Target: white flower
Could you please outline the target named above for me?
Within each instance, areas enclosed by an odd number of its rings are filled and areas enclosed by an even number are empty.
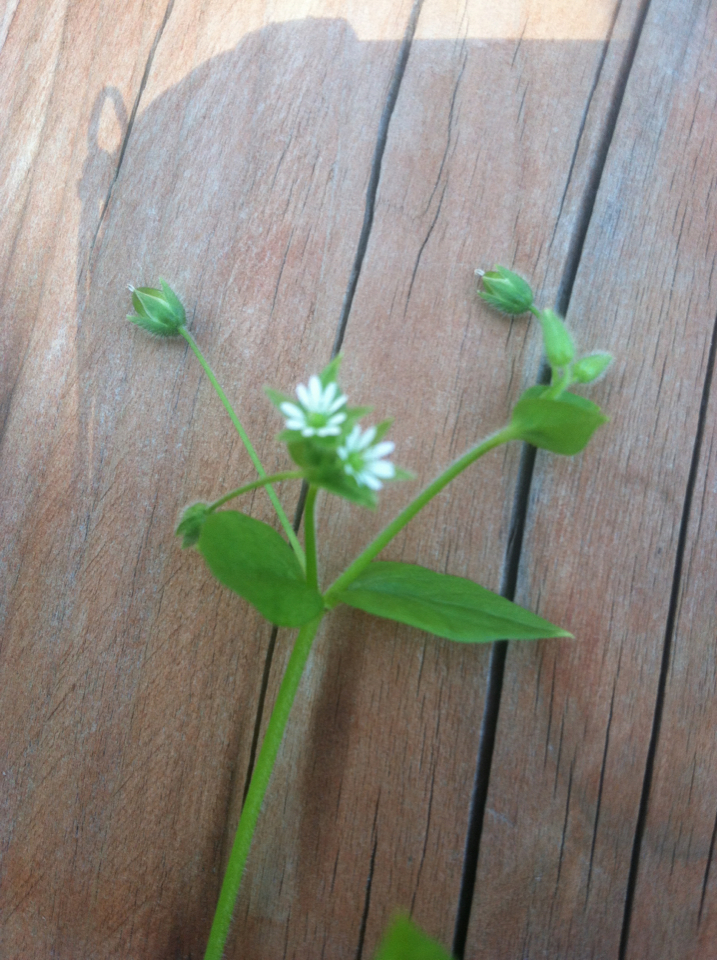
[[[347,397],[339,393],[337,384],[333,381],[323,388],[319,379],[315,374],[309,378],[308,388],[302,384],[298,385],[296,392],[300,403],[284,402],[280,404],[280,409],[287,419],[286,424],[287,429],[300,431],[304,437],[316,436],[320,437],[337,436],[342,432],[340,426],[346,419],[346,413],[340,411],[347,401]]]
[[[396,472],[393,464],[386,460],[380,459],[392,452],[395,446],[393,442],[385,441],[374,444],[376,428],[372,427],[362,433],[359,426],[355,425],[352,431],[338,449],[338,454],[343,462],[345,472],[354,478],[360,486],[366,486],[375,491],[382,488],[382,480],[394,478]]]

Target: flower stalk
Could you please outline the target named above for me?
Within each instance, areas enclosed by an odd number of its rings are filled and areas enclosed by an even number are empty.
[[[327,590],[324,594],[324,601],[327,608],[332,609],[339,601],[339,594],[351,584],[366,568],[369,564],[408,523],[440,492],[465,469],[489,451],[502,444],[517,438],[516,429],[510,424],[470,450],[449,467],[402,510],[392,522],[388,524]]]
[[[221,960],[229,931],[236,900],[255,829],[274,765],[284,734],[288,719],[313,642],[324,614],[322,613],[300,629],[293,648],[252,774],[220,892],[219,898],[205,954],[204,960]]]
[[[255,450],[250,440],[217,379],[192,335],[185,327],[181,326],[179,331],[191,348],[201,365],[230,418],[245,447],[260,478],[265,479],[267,475]],[[303,569],[306,563],[303,549],[283,508],[271,486],[267,486],[267,493],[274,507],[281,524],[292,547]]]

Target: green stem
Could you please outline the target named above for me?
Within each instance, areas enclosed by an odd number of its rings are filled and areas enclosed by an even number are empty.
[[[208,363],[204,357],[196,341],[188,330],[182,326],[178,330],[188,343],[204,370],[226,410],[246,449],[259,475],[263,478],[267,475],[251,442]],[[267,487],[267,492],[269,496],[291,545],[301,564],[305,569],[305,561],[304,552],[289,520],[279,501],[275,492],[271,487]]]
[[[305,504],[304,534],[306,554],[306,577],[308,586],[318,589],[317,554],[316,546],[315,517],[314,509],[318,488],[313,484],[309,486]]]
[[[475,461],[489,451],[502,444],[518,437],[518,433],[511,424],[504,428],[467,452],[446,470],[412,501],[369,545],[337,579],[324,594],[325,605],[329,610],[338,603],[340,592],[348,587],[380,552],[408,523],[422,508],[459,474]]]
[[[207,512],[213,512],[225,503],[243,494],[262,487],[272,483],[279,482],[289,479],[303,479],[303,473],[300,471],[285,471],[269,476],[265,476],[248,484],[242,486],[222,496],[222,497],[208,505]]]
[[[544,395],[546,399],[557,399],[570,386],[573,381],[572,374],[572,364],[569,364],[564,370],[563,374],[559,377],[556,375],[551,382],[550,388]]]
[[[323,616],[323,611],[318,617],[301,627],[288,663],[255,765],[223,881],[204,960],[221,960],[241,880],[255,828],[277,754],[282,741],[287,721],[313,641]]]

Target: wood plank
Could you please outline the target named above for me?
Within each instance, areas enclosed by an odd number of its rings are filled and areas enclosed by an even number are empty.
[[[599,344],[616,354],[615,370],[591,393],[614,418],[584,456],[570,462],[539,455],[531,495],[529,523],[522,555],[518,599],[572,629],[579,642],[514,645],[509,649],[467,955],[478,957],[565,956],[581,958],[618,955],[629,869],[653,717],[681,521],[717,303],[713,184],[717,74],[713,66],[717,18],[711,5],[652,0],[633,66],[583,252],[568,318],[586,344]],[[655,842],[676,829],[663,785],[673,774],[665,752],[645,844],[631,955],[657,957],[710,955],[708,927],[701,947],[695,932],[698,881],[674,901],[655,873]],[[702,822],[690,869],[705,876],[711,828]],[[687,576],[697,592],[711,569],[708,555]],[[700,705],[710,696],[691,675],[689,695]],[[663,750],[678,748],[668,720],[663,727]],[[659,911],[663,917],[647,943],[646,927]],[[663,853],[662,877],[672,848]],[[702,737],[701,720],[691,735]],[[683,940],[685,922],[693,939]],[[712,606],[706,614],[714,629]]]
[[[622,35],[606,53],[604,41],[548,42],[519,38],[490,42],[470,34],[482,25],[481,5],[452,5],[451,35],[464,40],[433,40],[423,20],[432,21],[436,4],[425,3],[389,131],[372,232],[344,343],[344,382],[352,401],[375,403],[377,417],[395,415],[396,460],[418,472],[417,488],[476,440],[505,421],[512,402],[537,373],[541,340],[525,322],[508,324],[475,301],[473,268],[493,261],[516,262],[550,303],[561,283],[593,160],[585,142],[598,140],[626,44]],[[345,611],[329,621],[317,644],[261,821],[235,924],[232,957],[369,957],[392,910],[409,908],[420,925],[451,945],[483,704],[488,649],[463,648]],[[478,579],[494,589],[500,586],[520,450],[516,447],[487,460],[457,484],[452,496],[441,499],[387,551],[387,556]],[[327,581],[411,495],[406,487],[387,491],[375,518],[327,500],[319,503],[319,527],[327,543],[322,575]],[[287,654],[280,640],[268,701],[272,698]],[[583,128],[584,113],[592,95],[595,112]],[[555,88],[571,94],[556,100]]]
[[[258,398],[246,405],[245,421],[271,468],[280,454],[272,439],[278,426],[258,391],[265,382],[299,381],[328,358],[361,224],[375,138],[399,43],[361,44],[341,18],[271,24],[256,30],[256,7],[176,1],[163,33],[118,174],[119,151],[94,144],[96,113],[104,108],[106,84],[118,87],[127,117],[164,10],[160,6],[150,31],[134,4],[118,15],[114,5],[53,7],[56,20],[42,28],[47,7],[23,5],[2,53],[18,65],[33,33],[59,32],[37,91],[18,67],[11,120],[22,135],[5,143],[9,171],[35,136],[33,217],[15,218],[15,270],[6,281],[4,305],[13,331],[9,363],[19,373],[3,441],[2,522],[7,540],[2,658],[3,772],[3,952],[9,956],[148,956],[200,954],[216,901],[228,799],[246,771],[270,628],[209,578],[195,555],[181,554],[172,532],[178,509],[200,496],[210,498],[253,471],[216,399],[182,346],[151,341],[126,323],[127,284],[171,279],[195,316],[194,329],[232,396]],[[397,1],[382,12],[401,36],[410,4]],[[67,212],[49,201],[67,185]],[[75,148],[62,165],[57,137]],[[109,181],[117,175],[112,198],[100,224]],[[264,499],[255,498],[254,515],[269,517]]]
[[[701,458],[694,489],[661,724],[630,927],[627,957],[661,956],[666,958],[691,957],[702,960],[713,957],[717,940],[717,911],[714,870],[715,820],[715,786],[717,779],[715,684],[715,638],[717,634],[717,500],[717,402],[713,388],[706,414]]]

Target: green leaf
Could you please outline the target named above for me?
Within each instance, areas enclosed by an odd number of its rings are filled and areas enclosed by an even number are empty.
[[[227,510],[210,515],[202,527],[198,547],[215,577],[223,584],[242,596],[254,606],[271,622],[283,627],[296,627],[308,622],[323,609],[323,600],[320,594],[306,583],[303,572],[293,551],[278,533],[270,526],[236,511]]]
[[[572,393],[564,393],[555,399],[545,395],[551,388],[546,386],[536,386],[526,390],[513,409],[512,425],[521,439],[537,447],[560,454],[571,455],[579,453],[587,444],[595,430],[609,419],[602,412],[598,406],[585,398]]]
[[[375,960],[451,960],[450,954],[436,941],[430,938],[424,933],[407,917],[402,914],[395,918],[384,937],[375,956]]]
[[[321,385],[324,389],[332,382],[336,381],[340,364],[343,356],[339,354],[334,357],[320,373],[319,378]]]
[[[421,566],[396,562],[372,562],[338,597],[339,601],[372,614],[414,626],[436,635],[460,642],[489,642],[500,639],[523,640],[573,636],[567,632],[468,579],[434,572]]]
[[[281,392],[268,387],[264,387],[264,392],[273,404],[280,410],[282,403],[288,402],[296,406],[299,406],[298,400],[287,395]]]

